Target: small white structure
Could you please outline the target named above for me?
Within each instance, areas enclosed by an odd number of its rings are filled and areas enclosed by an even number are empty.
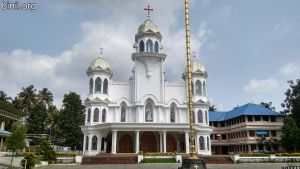
[[[141,151],[146,152],[178,152],[189,153],[189,126],[187,106],[187,91],[186,72],[182,74],[183,79],[182,83],[171,83],[166,80],[164,70],[164,61],[168,58],[166,54],[162,53],[162,36],[157,27],[149,17],[139,26],[133,47],[137,50],[132,55],[132,60],[135,64],[132,70],[132,75],[127,82],[118,82],[111,79],[113,72],[102,54],[90,63],[87,71],[89,88],[89,93],[85,101],[86,109],[86,113],[85,125],[81,126],[84,137],[83,151],[85,155],[95,155],[101,153],[137,153]],[[198,154],[211,155],[210,135],[213,129],[209,125],[209,119],[208,112],[209,104],[206,89],[206,83],[207,73],[203,65],[195,59],[191,61],[193,89],[193,106],[195,122],[196,144]]]

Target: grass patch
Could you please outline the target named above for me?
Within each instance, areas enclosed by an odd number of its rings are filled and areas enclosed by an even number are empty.
[[[176,163],[176,160],[173,158],[144,158],[142,162],[143,163]]]

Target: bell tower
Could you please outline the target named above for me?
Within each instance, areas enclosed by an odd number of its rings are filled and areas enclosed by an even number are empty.
[[[135,63],[135,67],[133,71],[134,82],[133,89],[133,102],[139,102],[142,98],[144,96],[151,93],[160,102],[164,101],[164,82],[163,63],[167,55],[161,53],[162,48],[161,39],[162,41],[162,36],[157,27],[153,22],[150,17],[150,11],[153,11],[148,4],[148,8],[144,9],[148,11],[148,15],[145,21],[139,26],[138,31],[135,36],[135,42],[133,46],[136,50],[136,52],[132,54],[132,59]]]

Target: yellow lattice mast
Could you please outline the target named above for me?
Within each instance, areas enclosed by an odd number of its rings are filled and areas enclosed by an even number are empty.
[[[185,20],[186,38],[186,47],[187,65],[187,76],[188,94],[188,103],[189,121],[190,131],[189,135],[190,139],[190,159],[197,159],[195,148],[195,141],[194,124],[194,120],[192,104],[192,94],[191,73],[190,54],[190,40],[189,21],[189,7],[188,0],[185,0]]]

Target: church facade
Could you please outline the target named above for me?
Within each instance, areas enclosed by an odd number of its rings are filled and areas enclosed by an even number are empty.
[[[89,93],[85,101],[86,111],[85,125],[80,127],[84,135],[83,151],[84,155],[92,156],[101,153],[127,153],[152,152],[168,152],[189,153],[189,125],[187,105],[188,97],[187,89],[186,72],[182,73],[183,83],[171,83],[166,80],[164,69],[164,61],[168,58],[166,54],[162,53],[162,36],[158,28],[149,17],[140,26],[134,39],[134,46],[135,51],[132,55],[131,58],[134,63],[131,76],[127,82],[120,82],[112,80],[113,71],[103,55],[102,54],[93,60],[90,64],[86,72],[89,80]],[[212,128],[209,124],[209,117],[208,113],[209,105],[206,89],[207,72],[201,63],[194,59],[191,61],[193,96],[193,108],[195,123],[196,149],[198,154],[211,155],[211,143],[210,136],[212,132]]]

